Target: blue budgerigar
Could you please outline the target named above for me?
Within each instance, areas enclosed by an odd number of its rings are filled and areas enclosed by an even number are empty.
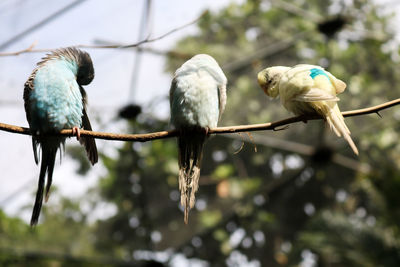
[[[208,134],[208,130],[217,126],[218,121],[225,107],[226,101],[226,89],[227,79],[222,70],[213,57],[205,54],[199,54],[186,61],[181,67],[177,69],[171,86],[170,93],[171,122],[180,133],[178,138],[179,166],[179,186],[181,194],[181,204],[184,208],[184,221],[187,225],[189,211],[193,206],[195,202],[195,193],[198,189],[198,185],[203,146]]]
[[[258,83],[267,95],[271,97],[276,97],[280,95],[281,102],[286,109],[298,115],[316,113],[322,116],[338,137],[343,136],[350,146],[355,154],[358,155],[358,150],[350,136],[350,132],[346,124],[337,104],[339,100],[336,95],[341,93],[346,89],[346,84],[319,66],[305,64],[301,64],[293,67],[287,67],[279,66],[267,68],[258,73]]]
[[[37,224],[43,200],[45,177],[47,172],[47,181],[45,195],[45,201],[47,202],[51,185],[56,155],[59,148],[64,147],[66,137],[53,135],[49,134],[58,132],[63,129],[72,129],[74,134],[80,142],[85,148],[89,159],[93,166],[98,160],[98,155],[95,140],[89,137],[80,137],[80,128],[87,130],[91,130],[90,122],[86,111],[86,92],[81,85],[87,85],[94,79],[94,70],[91,58],[87,52],[71,47],[56,50],[46,56],[39,62],[26,82],[23,95],[25,106],[26,115],[32,135],[32,141],[35,161],[37,165],[39,160],[37,149],[39,145],[41,148],[41,165],[37,193],[31,220],[31,225]]]

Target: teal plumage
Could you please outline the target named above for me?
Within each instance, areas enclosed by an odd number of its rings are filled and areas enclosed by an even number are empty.
[[[37,150],[38,145],[41,147],[42,155],[37,194],[31,220],[31,225],[37,224],[43,200],[43,195],[46,172],[47,174],[47,181],[45,199],[47,202],[52,181],[55,160],[58,149],[65,145],[65,137],[59,136],[50,136],[45,134],[58,132],[63,129],[72,129],[81,143],[85,147],[88,157],[92,164],[96,163],[98,159],[96,144],[94,138],[84,137],[80,138],[79,128],[83,127],[86,130],[91,130],[91,126],[86,111],[86,93],[82,86],[90,83],[94,77],[94,71],[92,62],[88,53],[72,47],[56,50],[49,54],[41,60],[30,76],[25,84],[24,93],[25,111],[32,135],[32,141],[35,161],[37,165],[39,161]]]
[[[329,77],[327,73],[323,70],[318,68],[313,68],[311,69],[310,70],[310,77],[313,79],[319,75],[323,75],[329,79]]]
[[[181,204],[184,208],[184,222],[187,223],[189,210],[194,206],[195,198],[195,193],[198,189],[198,183],[200,175],[200,168],[202,157],[202,153],[204,142],[206,141],[208,129],[217,127],[218,121],[224,109],[226,101],[226,86],[227,80],[223,72],[216,61],[209,55],[201,54],[195,56],[183,64],[176,72],[171,86],[170,93],[171,122],[180,133],[178,138],[179,166],[179,186],[181,194]]]

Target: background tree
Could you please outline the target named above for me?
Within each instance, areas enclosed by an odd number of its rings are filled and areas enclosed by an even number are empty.
[[[381,112],[382,118],[374,115],[345,119],[360,150],[360,156],[355,158],[345,142],[326,130],[323,121],[293,124],[288,129],[251,134],[251,139],[243,135],[220,135],[210,138],[205,147],[200,185],[195,208],[190,215],[189,225],[184,227],[182,210],[179,206],[177,154],[175,140],[171,139],[144,143],[125,143],[117,149],[117,155],[101,155],[107,171],[97,187],[88,192],[91,207],[85,213],[77,203],[64,203],[60,211],[65,219],[72,218],[74,227],[52,219],[52,213],[44,214],[45,222],[38,227],[38,238],[45,237],[47,224],[62,226],[62,231],[55,233],[58,251],[67,251],[71,243],[66,240],[78,240],[84,247],[87,255],[101,256],[131,262],[142,259],[152,259],[173,265],[181,254],[190,259],[199,259],[212,266],[243,266],[246,262],[255,266],[398,266],[400,262],[399,245],[400,196],[399,153],[399,112],[395,108]],[[240,5],[232,4],[217,13],[208,13],[198,24],[199,32],[179,41],[174,50],[183,55],[207,53],[215,57],[228,76],[228,101],[221,125],[260,123],[290,116],[277,100],[268,100],[256,83],[256,72],[267,66],[304,63],[321,65],[348,84],[348,89],[341,95],[340,108],[344,110],[372,105],[398,97],[399,74],[398,49],[391,23],[392,16],[384,8],[367,1],[293,1],[294,5],[280,1],[249,0]],[[166,129],[169,122],[152,117],[152,113],[142,113],[135,119],[128,121],[128,132],[150,132]],[[90,223],[88,218],[100,201],[106,201],[116,210],[109,218]],[[166,68],[171,74],[186,59],[170,56]],[[75,224],[79,225],[80,236],[76,239],[71,229],[75,229]],[[29,239],[26,234],[21,234],[21,240]]]

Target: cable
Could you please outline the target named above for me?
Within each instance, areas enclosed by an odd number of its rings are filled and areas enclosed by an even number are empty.
[[[143,0],[145,1],[145,5],[143,10],[141,23],[140,25],[138,41],[145,39],[145,35],[150,36],[151,32],[152,25],[151,20],[152,22],[152,0]],[[129,93],[128,102],[133,102],[134,93],[135,91],[138,80],[139,73],[141,62],[142,56],[142,52],[139,48],[136,53],[134,61],[133,70],[131,81],[131,84]]]
[[[36,184],[37,178],[37,177],[32,178],[26,182],[14,191],[1,200],[0,201],[0,206],[3,207],[9,202],[11,201],[26,190],[31,188],[32,186],[32,185]]]
[[[86,1],[87,0],[78,0],[59,10],[53,14],[34,25],[14,36],[0,45],[0,51],[3,50],[9,46],[22,38],[27,35],[44,26],[63,14]]]

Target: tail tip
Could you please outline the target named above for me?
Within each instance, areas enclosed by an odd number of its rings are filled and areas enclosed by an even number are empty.
[[[38,222],[38,218],[32,218],[30,222],[30,227],[35,227],[36,226]]]
[[[189,207],[187,206],[185,206],[184,217],[184,222],[186,226],[188,224],[189,214]]]

